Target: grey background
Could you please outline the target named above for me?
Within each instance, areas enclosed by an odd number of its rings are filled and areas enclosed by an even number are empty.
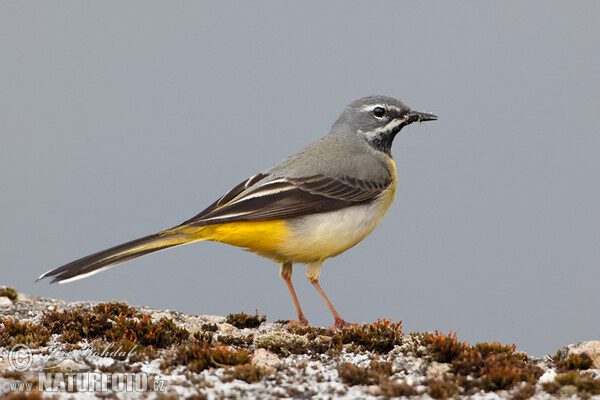
[[[205,207],[232,186],[324,135],[347,102],[368,94],[386,94],[399,98],[415,109],[437,113],[440,121],[408,127],[396,139],[393,151],[400,180],[396,200],[380,227],[355,248],[324,264],[321,284],[345,320],[370,323],[378,318],[403,319],[404,331],[451,330],[470,343],[497,340],[536,355],[554,353],[561,345],[600,337],[598,303],[600,216],[598,110],[600,106],[599,2],[225,2],[5,2],[0,3],[0,150],[1,282],[26,293],[70,300],[116,300],[196,314],[221,314],[257,309],[271,320],[296,318],[292,302],[274,263],[233,247],[203,242],[138,259],[86,279],[62,286],[33,281],[40,273],[101,249],[178,224]],[[331,325],[331,315],[298,266],[293,279],[307,317],[315,325]]]

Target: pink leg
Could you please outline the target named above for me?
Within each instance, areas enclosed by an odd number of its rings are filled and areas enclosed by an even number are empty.
[[[292,281],[291,283],[292,263],[290,262],[286,262],[282,264],[280,271],[280,276],[284,279],[292,297],[298,316],[298,321],[289,321],[288,324],[293,325],[310,326],[302,311],[293,286]]]
[[[320,286],[317,280],[311,280],[311,282],[317,290],[325,302],[332,313],[335,319],[335,323],[331,328],[343,328],[356,325],[356,324],[347,323],[342,319],[329,300]]]

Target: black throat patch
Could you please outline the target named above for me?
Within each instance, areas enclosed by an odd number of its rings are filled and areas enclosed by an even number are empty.
[[[402,129],[403,125],[402,125],[391,130],[386,132],[382,132],[377,135],[374,135],[366,138],[368,143],[375,149],[384,153],[391,157],[391,150],[393,141],[398,132]]]

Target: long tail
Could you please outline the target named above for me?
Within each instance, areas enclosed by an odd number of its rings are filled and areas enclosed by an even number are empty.
[[[158,251],[199,240],[204,240],[197,232],[192,233],[186,232],[182,229],[174,228],[128,242],[93,254],[74,261],[55,269],[42,274],[37,280],[49,277],[53,277],[51,283],[59,282],[60,284],[83,278],[109,268],[125,261]]]

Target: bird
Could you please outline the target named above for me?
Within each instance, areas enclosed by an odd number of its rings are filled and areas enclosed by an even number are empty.
[[[298,320],[290,320],[288,324],[309,325],[298,300],[291,279],[294,264],[307,264],[306,276],[325,302],[334,318],[333,329],[351,326],[338,313],[320,286],[319,281],[323,262],[344,252],[357,244],[373,231],[380,222],[393,202],[397,184],[396,167],[391,154],[392,143],[397,134],[406,126],[412,123],[437,120],[437,116],[429,113],[413,111],[402,102],[392,97],[377,95],[360,98],[348,104],[331,127],[328,134],[275,165],[254,175],[235,186],[198,214],[176,226],[84,257],[42,274],[38,279],[52,278],[51,283],[64,283],[86,277],[126,261],[161,250],[197,241],[210,241],[226,243],[258,254],[280,264],[280,275],[286,283],[298,315]]]

